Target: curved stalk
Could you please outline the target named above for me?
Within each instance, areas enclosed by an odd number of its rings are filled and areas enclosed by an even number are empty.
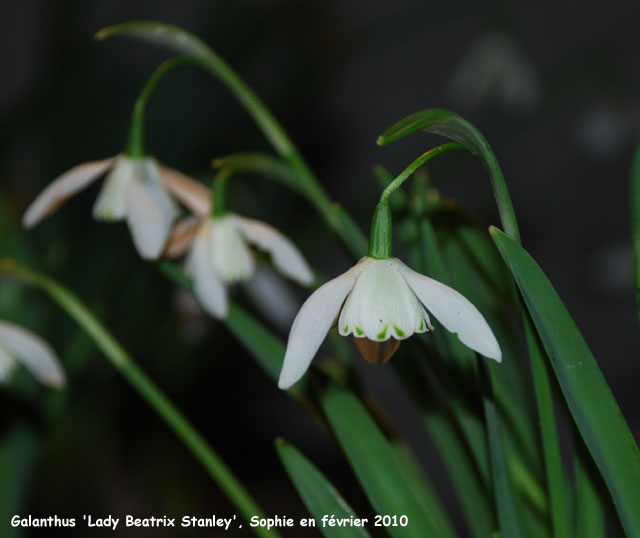
[[[21,279],[41,289],[69,315],[88,335],[111,363],[126,379],[168,425],[224,492],[248,522],[253,516],[263,517],[262,512],[250,495],[221,458],[151,379],[146,375],[117,341],[89,310],[80,301],[72,292],[46,275],[21,266],[11,259],[2,259],[0,263],[0,271]],[[257,535],[266,538],[279,535],[274,531],[256,527],[254,531]]]
[[[296,171],[301,183],[302,190],[328,224],[340,237],[354,257],[359,258],[367,251],[367,241],[361,230],[354,225],[349,217],[334,204],[286,132],[273,114],[256,94],[224,60],[208,45],[192,34],[176,26],[152,21],[133,21],[102,29],[96,35],[96,39],[102,40],[118,34],[127,34],[160,44],[196,58],[195,64],[211,72],[223,83],[240,102],[252,117],[265,136],[280,156],[287,160],[292,169]]]

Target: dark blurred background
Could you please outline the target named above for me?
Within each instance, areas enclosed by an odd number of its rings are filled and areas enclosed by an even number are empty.
[[[18,229],[22,211],[49,181],[75,164],[116,154],[122,150],[131,107],[146,78],[168,54],[155,46],[126,39],[95,43],[92,34],[104,26],[133,19],[155,19],[184,26],[212,45],[264,99],[291,135],[331,195],[366,229],[379,191],[370,168],[380,162],[396,173],[439,139],[419,134],[385,149],[374,145],[377,135],[403,116],[423,108],[440,107],[456,110],[481,129],[494,148],[507,178],[526,246],[552,280],[589,343],[637,439],[640,435],[637,386],[640,375],[638,324],[631,282],[627,176],[640,124],[640,4],[631,1],[569,2],[266,1],[23,1],[2,3],[0,111],[0,214],[2,255],[15,255],[62,280],[84,299],[217,449],[269,513],[301,516],[306,513],[278,462],[272,443],[278,435],[290,439],[321,467],[362,513],[366,504],[334,442],[296,404],[276,388],[222,326],[199,314],[151,265],[138,259],[124,225],[99,224],[89,217],[98,186],[69,201],[63,209],[28,235]],[[31,408],[15,388],[2,394],[3,432],[19,421],[38,435],[25,437],[23,455],[30,462],[28,487],[15,493],[18,513],[68,516],[121,514],[226,515],[236,512],[185,449],[67,318],[44,297],[6,282],[0,286],[0,317],[26,323],[49,339],[61,356],[72,382],[62,395],[31,387]],[[239,151],[270,149],[246,113],[214,78],[187,66],[164,79],[151,101],[148,113],[148,149],[163,162],[208,182],[211,158]],[[269,221],[295,239],[313,265],[328,276],[342,272],[352,263],[306,203],[274,184],[247,177],[232,184],[231,205],[241,213]],[[468,155],[455,155],[430,168],[435,183],[486,225],[500,223],[482,165]],[[432,477],[442,482],[441,464],[420,449],[427,440],[411,428],[412,412],[387,367],[363,368],[366,379],[411,437]],[[121,536],[171,536],[170,532],[136,530]],[[289,288],[299,305],[305,291]],[[288,536],[304,536],[299,528]]]

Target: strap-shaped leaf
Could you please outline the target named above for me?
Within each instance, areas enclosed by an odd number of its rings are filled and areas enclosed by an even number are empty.
[[[538,265],[526,251],[498,229],[492,227],[491,234],[495,243],[515,278],[548,356],[575,422],[610,491],[624,527],[629,537],[640,537],[640,513],[638,502],[640,498],[640,453],[626,422],[587,344],[554,288]]]
[[[326,538],[365,538],[370,536],[363,526],[322,526],[322,520],[325,515],[332,516],[337,520],[359,519],[353,510],[335,488],[317,468],[295,447],[281,439],[276,442],[278,454],[289,476],[305,505],[316,520],[318,528]]]
[[[378,514],[399,517],[405,515],[408,519],[407,526],[391,526],[386,529],[389,534],[395,538],[408,538],[441,537],[442,533],[435,525],[428,508],[421,502],[412,485],[406,478],[403,468],[389,443],[360,401],[351,393],[344,389],[333,386],[327,389],[322,400],[324,410],[333,430],[372,506]]]
[[[465,146],[471,153],[480,158],[490,177],[496,202],[503,226],[509,236],[519,241],[519,231],[512,203],[500,165],[490,145],[480,131],[459,115],[445,109],[427,109],[407,116],[388,129],[377,138],[378,145],[386,145],[396,141],[416,131],[421,130],[444,136]]]

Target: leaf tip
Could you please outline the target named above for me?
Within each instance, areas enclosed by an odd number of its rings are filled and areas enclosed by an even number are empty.
[[[112,26],[111,26],[100,29],[94,35],[94,40],[97,41],[102,41],[110,36],[111,32]]]

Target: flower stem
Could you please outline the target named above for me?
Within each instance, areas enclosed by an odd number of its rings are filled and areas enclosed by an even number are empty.
[[[44,291],[87,333],[112,364],[127,380],[169,426],[225,493],[247,521],[254,516],[262,517],[262,512],[250,495],[217,453],[207,443],[193,426],[172,403],[149,377],[145,374],[118,342],[72,292],[47,276],[19,265],[12,259],[2,259],[0,263],[0,271],[20,278]],[[253,529],[256,534],[265,538],[279,535],[275,532],[257,527]]]
[[[140,93],[134,105],[129,128],[126,148],[125,152],[129,157],[136,158],[141,158],[146,155],[145,142],[145,112],[147,103],[158,83],[167,73],[176,67],[187,64],[198,64],[203,63],[198,58],[191,56],[177,56],[162,63],[153,73],[150,77]]]
[[[220,170],[213,179],[211,188],[213,204],[212,205],[212,216],[219,218],[224,216],[227,212],[226,202],[227,198],[226,191],[227,183],[233,172],[233,171],[229,166]]]
[[[361,257],[366,250],[367,244],[365,236],[344,211],[334,204],[300,153],[276,118],[256,94],[216,52],[200,39],[183,29],[172,25],[151,21],[135,21],[104,28],[95,35],[100,40],[119,34],[128,34],[160,44],[171,49],[192,55],[193,63],[211,72],[224,84],[246,109],[278,154],[283,157],[297,174],[301,190],[305,193],[305,197],[313,204],[330,228],[337,233],[353,256],[357,258]]]
[[[466,149],[462,144],[456,143],[448,143],[436,147],[426,152],[416,159],[395,178],[384,190],[380,198],[379,203],[386,203],[393,192],[399,188],[415,171],[431,159],[436,156],[451,150]]]
[[[377,259],[388,259],[393,257],[392,244],[392,227],[391,214],[388,203],[381,201],[376,207],[372,221],[368,256]]]
[[[436,156],[448,151],[458,149],[467,149],[459,143],[448,143],[436,147],[428,151],[419,157],[406,168],[392,181],[387,186],[382,193],[372,219],[371,232],[368,252],[368,256],[378,259],[387,259],[393,257],[392,242],[392,227],[391,214],[388,202],[391,194],[401,186],[414,172],[431,159]]]

